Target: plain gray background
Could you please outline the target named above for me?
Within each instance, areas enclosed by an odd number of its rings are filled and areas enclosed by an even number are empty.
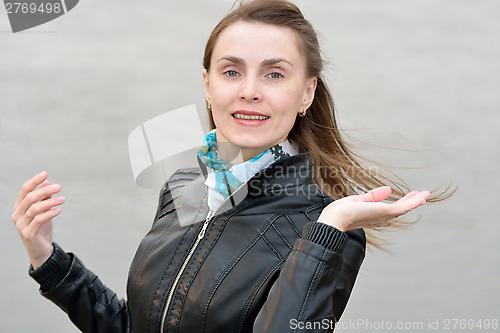
[[[339,121],[363,154],[397,168],[392,169],[416,189],[431,189],[452,183],[460,187],[453,197],[442,204],[419,208],[420,222],[410,230],[388,234],[390,253],[370,249],[341,322],[365,320],[375,325],[422,322],[425,332],[429,321],[439,320],[441,332],[446,319],[500,319],[500,260],[498,187],[500,107],[500,41],[499,1],[488,0],[392,0],[368,1],[302,0],[296,2],[320,34],[324,54],[330,63],[325,72],[337,105]],[[233,1],[150,1],[86,0],[58,19],[22,33],[12,34],[5,11],[0,9],[0,223],[1,276],[0,332],[77,332],[63,312],[39,295],[36,283],[27,275],[28,261],[21,241],[10,219],[13,204],[23,183],[37,173],[47,169],[51,182],[62,184],[62,192],[67,198],[62,214],[54,220],[54,238],[65,250],[74,252],[111,288],[124,298],[128,266],[143,235],[149,230],[156,208],[158,191],[135,186],[128,155],[127,137],[136,126],[162,113],[194,103],[200,111],[204,108],[201,63],[204,45],[212,28],[229,10]]]

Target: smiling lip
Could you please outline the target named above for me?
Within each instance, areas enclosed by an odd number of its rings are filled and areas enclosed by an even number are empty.
[[[243,110],[238,110],[234,112],[233,115],[236,114],[248,115],[259,116],[270,117],[266,115],[255,111]]]
[[[248,126],[252,127],[257,126],[264,124],[269,120],[269,116],[266,115],[255,111],[243,110],[238,110],[231,115],[236,123],[237,124],[243,126]],[[243,119],[242,116],[248,117],[252,117],[254,119]],[[240,115],[237,118],[236,115]],[[262,118],[260,119],[255,119],[257,118]]]

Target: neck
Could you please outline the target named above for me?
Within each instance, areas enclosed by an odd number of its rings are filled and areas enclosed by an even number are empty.
[[[268,146],[260,147],[241,147],[234,144],[228,141],[218,131],[216,132],[217,148],[218,152],[224,161],[237,164],[245,162],[258,155],[269,148],[274,146],[287,140],[286,136]]]
[[[224,161],[237,164],[245,162],[258,155],[269,148],[272,147],[279,143],[276,143],[269,147],[240,147],[229,142],[217,142],[217,148],[218,152]]]
[[[239,164],[245,162],[258,155],[270,147],[255,147],[250,148],[244,147],[240,147],[229,142],[217,142],[217,149],[222,159],[227,162]]]
[[[269,148],[269,147],[265,148],[241,148],[242,154],[244,161],[247,161],[254,157],[258,155]]]

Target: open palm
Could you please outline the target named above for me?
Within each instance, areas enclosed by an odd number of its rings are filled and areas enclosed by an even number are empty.
[[[374,189],[362,195],[353,195],[336,200],[324,208],[318,220],[320,222],[325,223],[343,231],[360,228],[373,228],[385,226],[393,219],[410,211],[426,203],[431,194],[427,191],[413,191],[391,204],[380,202],[388,197],[392,192],[391,188],[387,186],[383,186]]]

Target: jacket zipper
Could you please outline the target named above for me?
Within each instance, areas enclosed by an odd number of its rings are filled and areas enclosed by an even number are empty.
[[[227,198],[223,202],[215,211],[209,211],[202,227],[202,228],[198,234],[195,242],[191,248],[181,267],[178,272],[174,281],[171,286],[165,305],[162,316],[160,331],[162,333],[164,332],[164,326],[166,318],[167,313],[171,303],[173,295],[181,276],[200,242],[204,237],[207,228],[212,219],[223,205],[236,193],[248,183],[252,176]]]

